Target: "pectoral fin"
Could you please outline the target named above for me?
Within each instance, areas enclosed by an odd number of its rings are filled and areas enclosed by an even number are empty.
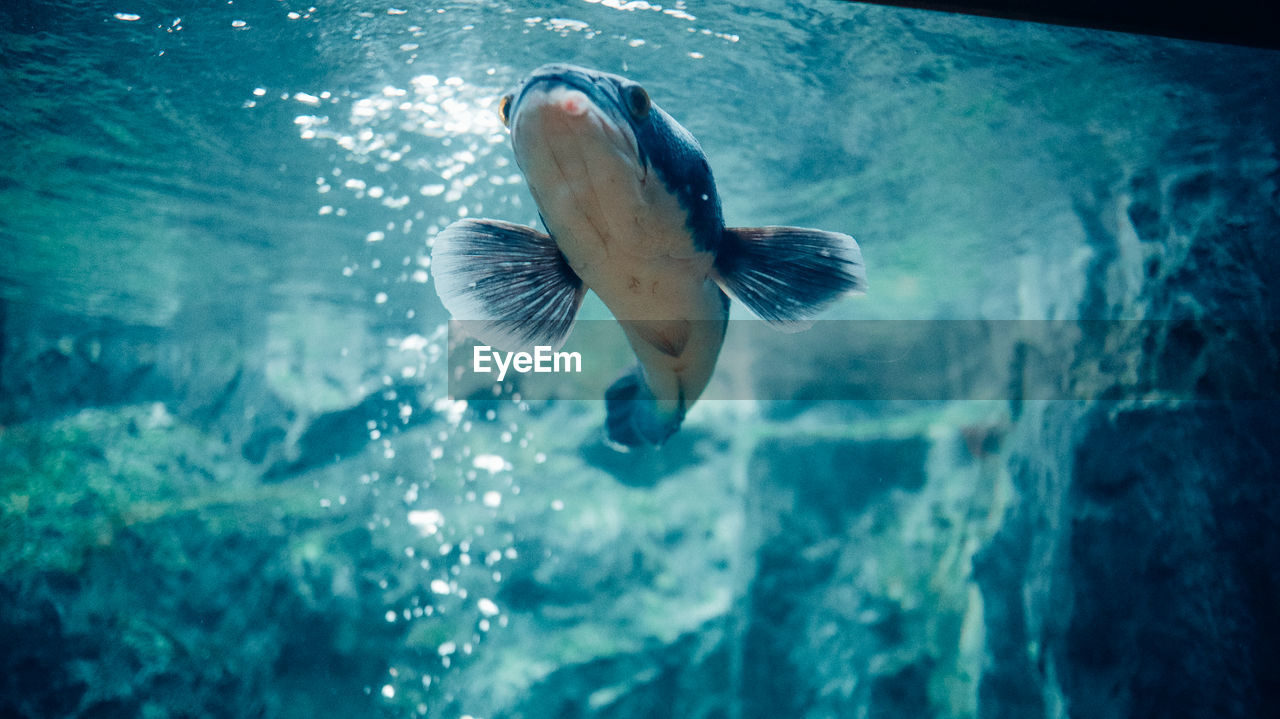
[[[432,251],[431,264],[437,291],[445,308],[479,340],[504,350],[513,351],[538,345],[561,346],[571,330],[586,288],[569,266],[552,238],[529,227],[495,220],[465,219],[452,224],[436,237]]]
[[[865,267],[859,246],[850,235],[796,227],[760,227],[756,228],[726,228],[715,263],[713,277],[728,294],[740,301],[759,317],[784,330],[797,330],[807,326],[812,317],[841,295],[849,293],[864,293],[866,289]]]

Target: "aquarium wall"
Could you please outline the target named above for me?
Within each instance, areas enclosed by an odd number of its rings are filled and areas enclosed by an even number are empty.
[[[0,717],[563,717],[747,719],[761,717],[1262,717],[1277,697],[1280,428],[1280,160],[1278,50],[843,2],[305,3],[277,0],[195,3],[56,0],[0,8],[5,163],[0,166]],[[602,399],[537,395],[530,386],[450,383],[451,319],[436,295],[433,238],[460,217],[542,225],[498,111],[501,96],[543,62],[570,62],[629,77],[696,137],[714,173],[727,225],[817,227],[855,236],[867,265],[867,293],[838,300],[805,332],[762,329],[736,301],[711,386],[663,447],[623,451],[606,440]],[[605,386],[635,360],[621,344],[599,352]],[[588,295],[581,322],[613,324],[605,305]]]

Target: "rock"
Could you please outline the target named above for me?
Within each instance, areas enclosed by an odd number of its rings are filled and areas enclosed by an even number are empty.
[[[1280,589],[1260,568],[1280,550],[1263,527],[1275,511],[1277,372],[1276,294],[1270,282],[1280,258],[1271,241],[1280,227],[1273,197],[1275,168],[1228,163],[1206,167],[1204,158],[1184,158],[1185,136],[1167,155],[1190,166],[1140,170],[1121,183],[1117,195],[1080,208],[1096,220],[1091,240],[1099,247],[1081,311],[1144,318],[1140,321],[1086,324],[1072,363],[1070,373],[1085,402],[1024,403],[1009,442],[1009,464],[1017,499],[998,534],[974,561],[984,598],[990,662],[981,681],[982,717],[1062,716],[1261,716],[1276,702],[1273,611]],[[1221,141],[1233,153],[1263,157],[1274,138],[1258,135]]]
[[[109,716],[183,713],[204,716],[301,717],[332,710],[355,715],[375,711],[363,688],[377,681],[390,646],[402,643],[406,627],[384,621],[384,599],[378,585],[399,552],[378,543],[359,514],[327,508],[321,500],[337,486],[322,479],[263,486],[254,471],[229,448],[170,416],[160,404],[111,410],[88,410],[59,421],[30,423],[6,430],[0,464],[0,522],[3,526],[0,626],[7,637],[0,661],[0,712],[8,716]],[[335,591],[334,567],[360,567],[354,592]],[[319,551],[300,555],[301,546]]]

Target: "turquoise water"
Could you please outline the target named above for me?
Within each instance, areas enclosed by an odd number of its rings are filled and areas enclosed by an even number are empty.
[[[1049,653],[1037,610],[1013,633],[998,598],[1021,591],[970,567],[1041,485],[1071,474],[1073,422],[1090,413],[999,402],[822,402],[812,387],[843,380],[819,332],[762,340],[774,362],[742,367],[727,345],[720,380],[746,390],[787,382],[810,388],[805,401],[699,403],[672,447],[642,456],[619,455],[599,440],[603,408],[596,402],[469,403],[447,394],[447,317],[434,293],[427,240],[460,216],[538,223],[497,112],[498,98],[537,65],[563,60],[629,76],[699,139],[714,170],[729,225],[793,224],[851,233],[862,244],[872,290],[832,308],[833,320],[1272,319],[1274,295],[1280,52],[846,3],[222,2],[110,1],[9,3],[0,12],[0,139],[0,483],[3,648],[2,716],[752,716],[1018,716],[1037,716],[1094,689],[1067,668],[1013,681]],[[1085,397],[1132,396],[1125,373],[1153,353],[1202,377],[1274,385],[1274,348],[1196,326],[1189,356],[1175,327],[1152,339],[1114,334],[1036,353],[1069,366]],[[1052,585],[1048,562],[1025,570],[1029,586]],[[1038,461],[1054,468],[1038,486],[1025,473]],[[1005,353],[1009,348],[956,348],[960,356]],[[992,637],[1030,635],[1015,651]]]
[[[840,3],[666,8],[600,3],[529,5],[475,3],[406,9],[354,3],[308,6],[277,2],[182,6],[57,3],[7,10],[5,131],[11,156],[5,176],[4,294],[12,300],[150,326],[175,326],[179,316],[217,316],[233,323],[302,301],[397,321],[410,305],[431,316],[430,292],[401,278],[404,257],[420,254],[425,236],[463,212],[528,222],[536,218],[493,110],[498,96],[539,63],[564,59],[635,77],[701,141],[713,163],[730,224],[805,223],[854,233],[876,266],[877,288],[850,316],[1043,316],[1053,299],[1020,300],[1013,285],[1063,282],[1051,267],[1070,262],[1083,237],[1069,202],[1132,165],[1182,151],[1176,162],[1195,164],[1197,148],[1234,128],[1245,133],[1273,109],[1258,93],[1274,65],[1274,53]],[[380,289],[389,292],[384,306],[368,306]],[[1009,273],[1007,260],[1032,266]]]

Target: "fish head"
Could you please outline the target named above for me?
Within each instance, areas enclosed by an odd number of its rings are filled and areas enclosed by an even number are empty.
[[[526,174],[548,175],[547,182],[568,179],[563,175],[581,168],[582,163],[607,163],[624,168],[638,181],[642,181],[649,167],[636,135],[637,127],[645,123],[653,107],[646,92],[640,85],[619,76],[565,64],[548,64],[537,69],[511,94],[502,99],[501,115],[510,131],[518,162]]]
[[[723,223],[718,199],[708,163],[695,138],[652,101],[643,85],[618,75],[557,62],[539,67],[500,103],[500,114],[510,132],[516,159],[545,220],[551,223],[571,207],[584,205],[618,209],[651,203],[656,188],[679,203],[698,250],[705,251],[718,239]]]

